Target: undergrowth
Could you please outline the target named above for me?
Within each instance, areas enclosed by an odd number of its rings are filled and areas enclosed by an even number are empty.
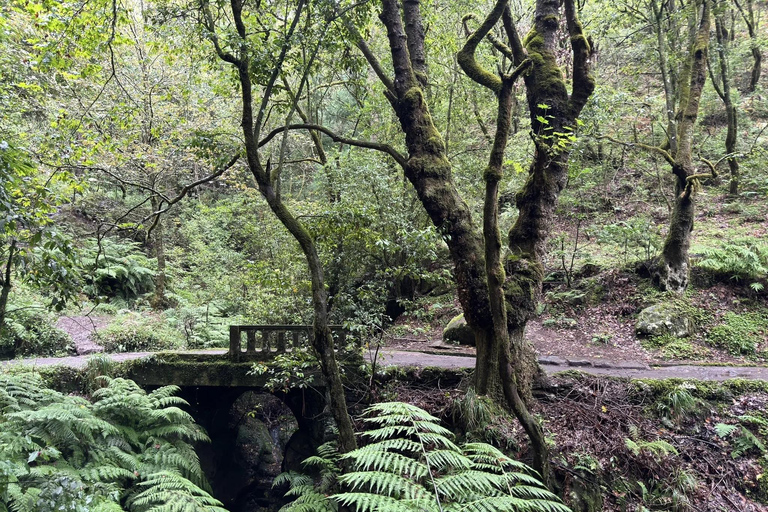
[[[722,323],[714,327],[708,332],[706,340],[709,344],[722,349],[733,355],[754,355],[759,345],[764,344],[768,330],[768,312],[764,310],[743,313],[727,312],[723,315]]]
[[[147,393],[130,380],[103,378],[103,387],[93,392],[92,400],[60,393],[45,387],[39,375],[32,373],[0,374],[0,511],[27,512],[63,511],[84,512],[226,512],[211,495],[192,443],[207,441],[207,436],[179,406],[185,405],[184,401],[174,395],[178,388],[169,385]]]
[[[501,512],[528,511],[566,512],[570,510],[553,494],[546,490],[529,467],[508,457],[496,448],[484,443],[466,443],[460,447],[453,442],[451,432],[438,424],[439,420],[418,407],[400,402],[378,403],[367,409],[362,418],[368,429],[362,434],[367,444],[349,453],[339,456],[326,447],[316,456],[305,461],[305,466],[318,469],[316,479],[296,473],[284,474],[276,480],[276,485],[289,484],[288,496],[296,499],[281,509],[285,512],[334,511],[342,509],[358,512],[390,511],[394,512],[431,511]]]

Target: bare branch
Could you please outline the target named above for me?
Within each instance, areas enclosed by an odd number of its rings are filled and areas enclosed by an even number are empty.
[[[353,146],[376,150],[389,154],[400,166],[405,167],[407,163],[407,158],[392,147],[387,144],[360,140],[349,138],[339,135],[325,127],[320,125],[310,124],[292,124],[285,126],[276,128],[273,130],[259,142],[258,146],[261,147],[265,145],[277,135],[287,130],[312,130],[324,133],[334,141]]]
[[[639,143],[631,143],[620,141],[608,135],[601,135],[596,137],[598,140],[605,139],[613,143],[630,148],[638,148],[653,152],[663,157],[668,163],[674,167],[677,164],[671,154],[659,146],[655,146]]]

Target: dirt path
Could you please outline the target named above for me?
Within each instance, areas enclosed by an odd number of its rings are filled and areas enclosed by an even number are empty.
[[[601,360],[573,359],[550,357],[541,357],[540,362],[543,369],[549,374],[570,370],[575,370],[597,375],[631,378],[646,378],[659,379],[674,378],[717,381],[732,379],[763,380],[768,381],[768,367],[671,365],[651,367],[641,362],[626,361],[619,363],[607,363]],[[376,364],[382,365],[453,368],[473,368],[475,361],[473,357],[384,349],[380,353]],[[34,367],[44,367],[58,365],[75,368],[81,368],[85,366],[90,356],[81,355],[61,358],[40,358],[20,359],[0,362],[0,366],[13,365],[22,365]],[[149,352],[106,354],[113,360],[118,362],[138,359],[153,355]],[[225,349],[190,351],[184,353],[220,355],[225,354]]]
[[[75,350],[78,355],[86,355],[96,353],[103,352],[104,348],[93,340],[93,336],[95,332],[109,324],[111,318],[100,316],[63,316],[57,320],[56,327],[68,333],[73,340],[75,346]]]

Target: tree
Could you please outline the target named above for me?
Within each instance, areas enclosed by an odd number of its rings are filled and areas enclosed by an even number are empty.
[[[748,92],[754,92],[760,79],[761,74],[762,58],[761,46],[758,37],[758,30],[759,18],[755,17],[754,0],[734,0],[735,3],[746,25],[750,39],[750,49],[753,59],[753,65],[750,74],[750,78],[746,90]]]
[[[712,83],[726,110],[727,128],[725,147],[730,173],[729,194],[737,196],[739,187],[739,164],[736,153],[736,147],[738,128],[738,119],[736,106],[733,101],[731,85],[731,75],[729,63],[729,49],[730,43],[725,24],[725,15],[728,9],[727,2],[720,2],[716,5],[715,22],[715,33],[717,45],[717,56],[719,83],[713,69],[713,62],[709,63],[708,67]]]
[[[667,235],[665,239],[654,279],[661,289],[682,292],[687,287],[689,280],[689,264],[688,255],[694,219],[696,190],[699,186],[699,179],[712,175],[708,173],[698,173],[694,167],[692,151],[695,124],[698,116],[699,104],[706,80],[707,57],[710,37],[710,16],[711,6],[709,0],[700,0],[694,4],[691,14],[691,34],[688,52],[680,78],[681,82],[681,91],[677,113],[676,134],[676,146],[670,146],[669,151],[663,148],[657,148],[661,154],[671,167],[675,180],[675,197]],[[713,165],[709,164],[711,172],[716,173]],[[694,29],[696,24],[698,20],[698,30]]]
[[[59,310],[64,306],[65,302],[76,294],[77,277],[75,252],[69,240],[54,227],[51,217],[55,211],[59,198],[51,189],[51,185],[68,179],[66,175],[46,177],[40,175],[27,154],[4,140],[0,140],[0,328],[4,327],[10,293],[14,285],[14,279],[18,276],[42,289],[48,289],[51,296],[51,306]]]
[[[657,37],[658,64],[662,77],[666,107],[667,127],[664,141],[659,146],[640,143],[624,144],[630,147],[641,148],[663,158],[670,166],[674,180],[674,197],[667,235],[655,265],[653,280],[660,289],[682,293],[689,284],[689,251],[694,221],[696,192],[700,186],[700,179],[716,175],[715,165],[702,158],[709,172],[698,172],[693,162],[693,146],[700,102],[706,80],[710,34],[711,0],[697,0],[678,12],[675,2],[661,3],[651,0],[648,6],[653,16],[649,19],[643,14],[640,19],[649,21]],[[667,45],[674,49],[679,41],[678,20],[679,14],[687,17],[688,32],[683,55],[678,68],[668,58]],[[605,137],[613,142],[622,143],[611,137]],[[668,42],[665,35],[673,39]]]
[[[478,230],[467,205],[454,184],[445,145],[431,115],[426,90],[429,79],[422,8],[418,0],[404,0],[401,11],[397,0],[382,0],[379,18],[386,29],[395,78],[391,78],[355,27],[349,28],[356,43],[385,88],[385,92],[404,133],[409,158],[400,164],[429,216],[448,244],[454,266],[458,296],[468,324],[475,333],[477,352],[475,383],[478,394],[503,395],[531,440],[534,453],[534,467],[548,479],[547,448],[541,428],[528,411],[524,401],[537,366],[523,338],[526,322],[534,315],[543,279],[542,257],[558,197],[567,179],[568,146],[578,116],[595,87],[590,72],[591,47],[585,37],[573,1],[564,1],[564,12],[559,1],[538,0],[530,33],[521,40],[506,1],[499,0],[456,57],[465,74],[497,95],[497,131],[484,177],[486,184],[483,231]],[[509,255],[501,262],[501,240],[498,225],[498,188],[511,121],[512,86],[521,73],[525,80],[535,152],[526,184],[516,197],[519,218],[508,234]],[[517,69],[496,75],[481,68],[475,58],[476,48],[500,20],[508,42],[489,36],[489,40],[502,55],[502,64],[511,62]],[[557,33],[563,13],[573,56],[573,83],[570,93],[556,58]]]
[[[273,166],[271,159],[263,160],[260,149],[286,128],[295,110],[295,103],[287,115],[284,127],[274,130],[262,139],[273,102],[278,78],[287,71],[287,57],[297,35],[297,28],[303,17],[307,28],[325,22],[322,11],[316,11],[313,5],[301,0],[284,4],[293,17],[283,20],[278,14],[268,12],[266,6],[257,15],[271,17],[279,28],[274,30],[268,29],[266,35],[271,48],[248,31],[246,24],[257,21],[240,0],[232,0],[225,17],[223,7],[205,0],[201,4],[200,13],[203,27],[219,58],[236,70],[242,101],[241,123],[244,145],[243,149],[248,167],[263,197],[272,211],[299,244],[306,260],[311,278],[313,315],[312,345],[319,358],[323,375],[329,386],[331,412],[339,430],[339,444],[342,451],[351,451],[356,445],[352,424],[347,411],[344,391],[339,367],[335,357],[333,336],[329,327],[327,291],[325,287],[324,270],[312,235],[297,217],[291,212],[282,199],[280,181],[285,155],[285,137],[277,161]],[[322,29],[309,62],[304,62],[299,74],[306,77],[325,33]],[[296,96],[300,97],[305,81],[303,77]],[[254,97],[254,86],[260,88],[261,98]],[[231,26],[225,22],[230,15],[232,20]]]

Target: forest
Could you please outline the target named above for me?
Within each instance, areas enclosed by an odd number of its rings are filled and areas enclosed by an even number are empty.
[[[768,1],[747,0],[0,0],[0,511],[253,512],[768,511],[768,79],[762,61],[768,47]]]

